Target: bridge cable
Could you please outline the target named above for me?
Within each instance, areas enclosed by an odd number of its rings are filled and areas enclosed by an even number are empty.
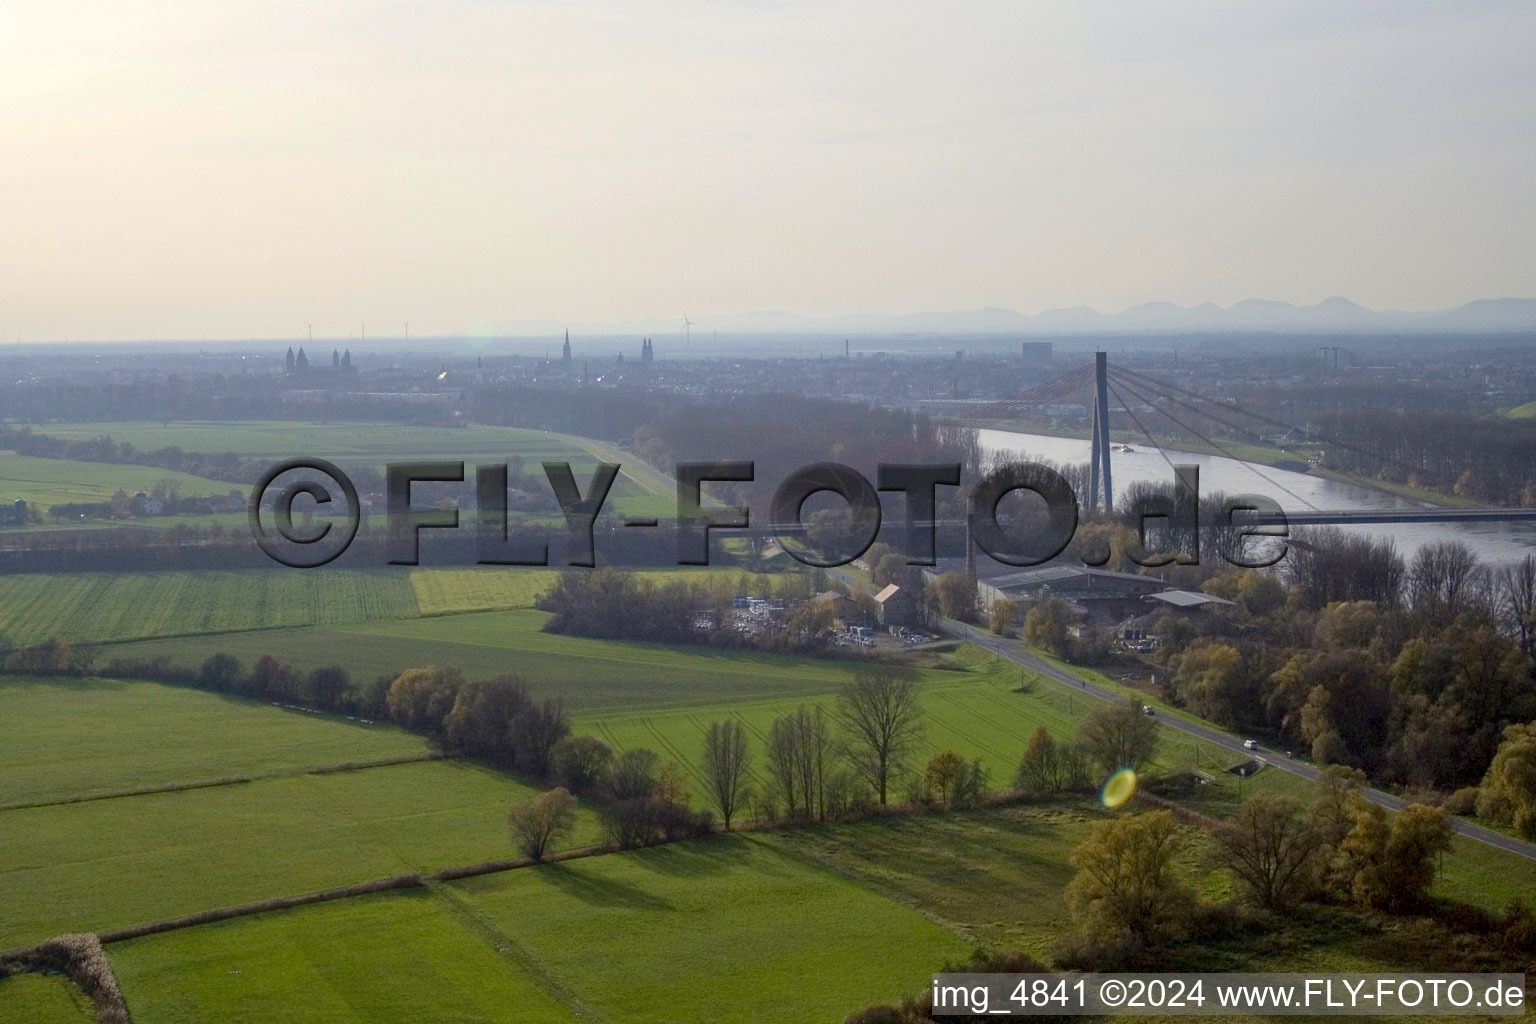
[[[1225,456],[1244,465],[1272,485],[1315,512],[1321,512],[1322,510],[1266,474],[1256,464],[1241,459],[1223,445],[1205,436],[1163,409],[1158,409],[1156,405],[1122,379],[1120,383],[1137,398],[1151,407],[1161,415],[1190,433],[1199,440],[1215,448]]]
[[[1121,404],[1124,409],[1152,446],[1161,456],[1177,476],[1178,470],[1161,445],[1152,434],[1144,425],[1112,382],[1106,382],[1109,390]]]
[[[1411,473],[1423,472],[1423,467],[1392,456],[1374,452],[1264,415],[1227,404],[1170,383],[1159,381],[1136,372],[1117,367],[1114,371],[1124,379],[1128,377],[1139,382],[1144,386],[1164,392],[1174,391],[1244,416],[1254,418],[1272,426],[1298,431],[1310,440],[1348,450],[1372,460],[1394,464]]]
[[[1111,367],[1110,374],[1128,386],[1137,385],[1145,388],[1157,397],[1178,405],[1202,417],[1212,420],[1261,444],[1266,443],[1263,437],[1252,430],[1238,423],[1234,423],[1208,410],[1182,400],[1175,396],[1128,375],[1123,375],[1117,370]],[[1229,408],[1211,400],[1206,400],[1224,408]],[[1281,450],[1286,450],[1288,446],[1280,445]]]

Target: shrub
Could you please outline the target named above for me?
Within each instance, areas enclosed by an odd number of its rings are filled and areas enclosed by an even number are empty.
[[[551,846],[570,834],[576,823],[576,804],[569,791],[562,787],[545,792],[525,803],[513,806],[509,811],[508,824],[512,842],[522,853],[535,862],[541,862]]]
[[[589,793],[604,785],[614,752],[604,743],[591,735],[568,736],[555,744],[551,751],[551,767],[554,778],[576,793]]]
[[[1475,812],[1477,802],[1481,788],[1474,786],[1459,788],[1442,802],[1441,807],[1447,813],[1453,815],[1469,815]]]

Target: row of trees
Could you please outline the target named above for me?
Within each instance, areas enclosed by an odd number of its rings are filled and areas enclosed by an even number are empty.
[[[535,703],[522,679],[511,675],[483,681],[467,681],[458,668],[419,667],[402,672],[390,685],[385,699],[389,717],[405,728],[430,736],[446,753],[480,759],[542,779],[550,775],[552,753],[557,744],[570,734],[570,722],[558,698]]]
[[[763,819],[828,820],[889,803],[899,780],[907,780],[907,802],[952,807],[974,804],[985,795],[990,776],[979,760],[967,760],[947,748],[932,754],[918,772],[911,760],[923,735],[918,680],[908,668],[873,666],[861,669],[839,693],[834,712],[807,705],[773,720],[760,754],[754,755],[746,726],[735,717],[709,723],[698,762],[705,796],[727,829],[747,811]],[[605,834],[612,843],[627,848],[707,831],[709,819],[687,810],[690,798],[681,768],[640,747],[618,752],[591,735],[569,735],[552,745],[548,774],[561,788],[511,810],[509,822],[515,845],[534,860],[543,857],[550,842],[569,831],[549,829],[572,793],[599,801]],[[1096,707],[1081,723],[1076,742],[1057,744],[1043,727],[1032,739],[1014,780],[1018,789],[1041,794],[1085,789],[1119,768],[1139,768],[1154,755],[1157,727],[1132,701]]]
[[[1328,448],[1328,467],[1470,498],[1480,502],[1530,507],[1536,504],[1536,420],[1485,417],[1443,412],[1361,408],[1324,417],[1321,432],[1344,443]]]
[[[699,765],[706,797],[727,829],[749,810],[766,819],[784,815],[794,820],[824,820],[890,801],[896,779],[910,777],[912,797],[954,807],[978,800],[986,789],[987,774],[978,761],[967,761],[948,749],[932,755],[920,773],[911,771],[911,758],[922,735],[918,680],[910,670],[886,665],[862,668],[838,696],[835,714],[808,705],[774,719],[760,755],[754,756],[746,727],[736,717],[713,722],[706,729]],[[707,830],[709,818],[687,810],[689,799],[680,768],[641,747],[617,753],[596,737],[574,734],[554,745],[550,759],[551,776],[562,785],[559,793],[584,795],[602,802],[601,819],[608,839],[624,849]],[[529,857],[541,858],[550,842],[549,822],[567,798],[548,794],[511,810],[509,821],[514,843]]]
[[[106,433],[87,440],[70,440],[35,432],[28,427],[14,427],[0,423],[0,447],[33,457],[148,466],[239,484],[248,484],[257,479],[269,464],[260,460],[244,458],[234,453],[186,452],[177,446],[145,451],[125,442],[116,442]],[[171,495],[162,493],[154,496],[163,501]]]
[[[657,753],[645,748],[629,748],[616,756],[610,747],[588,734],[563,738],[552,750],[551,773],[567,784],[511,809],[508,820],[514,844],[530,859],[542,860],[549,844],[569,834],[574,824],[574,813],[567,819],[562,809],[574,806],[571,791],[599,803],[599,820],[606,840],[623,850],[709,833],[714,816],[707,810],[692,810],[683,770],[674,762],[662,762]],[[550,832],[550,817],[560,811],[562,827]]]
[[[655,583],[638,573],[606,568],[563,572],[553,587],[538,599],[537,607],[552,614],[543,629],[559,634],[677,644],[701,644],[811,653],[823,649],[834,620],[828,605],[807,601],[819,588],[830,585],[824,573],[799,573],[776,578],[775,595],[791,605],[780,620],[749,632],[732,628],[733,595],[766,590],[763,578],[748,591],[738,589],[744,581],[728,576],[706,574],[697,579]]]
[[[771,818],[781,810],[790,817],[826,820],[868,802],[889,803],[895,783],[910,770],[911,758],[923,734],[917,674],[901,666],[871,666],[860,669],[839,694],[833,716],[818,706],[807,706],[777,718],[768,731],[763,758],[764,792],[754,793],[754,761],[743,724],[734,718],[710,724],[706,734],[701,766],[708,794],[726,824],[756,797],[760,811]],[[913,780],[950,807],[978,798],[985,787],[986,775],[978,762],[965,762],[951,751],[940,751]]]

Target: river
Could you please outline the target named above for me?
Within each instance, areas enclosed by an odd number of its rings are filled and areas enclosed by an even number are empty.
[[[1221,456],[1168,450],[1172,462],[1199,466],[1201,492],[1251,493],[1269,496],[1287,511],[1384,509],[1424,507],[1422,503],[1383,492],[1312,475],[1256,465]],[[1487,564],[1512,563],[1536,551],[1536,523],[1378,524],[1342,527],[1392,539],[1406,561],[1423,545],[1450,538],[1462,540]],[[1088,463],[1091,455],[1089,440],[985,429],[978,432],[983,449],[1064,463]],[[1174,470],[1158,451],[1149,445],[1133,445],[1130,452],[1111,452],[1112,481],[1118,498],[1135,482],[1172,483]]]

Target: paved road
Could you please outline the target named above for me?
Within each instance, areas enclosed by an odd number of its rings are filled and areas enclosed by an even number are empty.
[[[1112,701],[1124,698],[1119,694],[1081,679],[1030,653],[1018,641],[1006,640],[954,620],[943,620],[944,627],[953,634],[1011,661],[1090,695]],[[1536,861],[1536,844],[1519,840],[1453,817],[1450,822],[1456,833]],[[1250,755],[1240,741],[1201,723],[1174,716],[1164,715],[1159,718],[1161,724],[1240,755]],[[1267,749],[1259,752],[1267,764],[1310,780],[1316,778],[1318,770],[1312,766]],[[1406,803],[1391,794],[1368,788],[1364,794],[1374,802],[1392,810],[1402,809]]]

